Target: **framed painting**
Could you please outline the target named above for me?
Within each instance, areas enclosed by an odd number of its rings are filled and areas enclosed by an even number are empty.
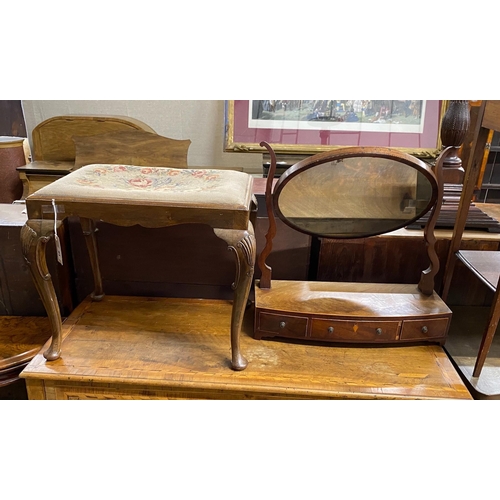
[[[278,154],[311,154],[346,146],[382,146],[395,148],[423,158],[434,158],[439,154],[441,146],[440,133],[441,120],[448,106],[448,101],[432,100],[234,100],[225,102],[225,139],[224,150],[238,152],[265,152],[260,146],[261,141],[267,141]]]

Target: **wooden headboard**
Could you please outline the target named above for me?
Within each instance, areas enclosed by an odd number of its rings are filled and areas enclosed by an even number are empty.
[[[150,126],[134,118],[118,116],[73,116],[58,116],[50,118],[40,123],[32,131],[33,161],[75,161],[75,148],[73,137],[90,136],[112,132],[135,130],[142,130],[147,132],[156,133]]]

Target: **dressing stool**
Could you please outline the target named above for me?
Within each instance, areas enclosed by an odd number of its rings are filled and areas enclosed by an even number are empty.
[[[209,225],[217,236],[226,242],[236,258],[236,277],[233,284],[234,294],[231,321],[231,365],[234,370],[244,370],[248,363],[240,351],[239,336],[253,276],[256,250],[254,231],[250,216],[255,204],[252,194],[253,179],[249,174],[230,170],[204,169],[183,169],[106,164],[92,164],[80,168],[44,187],[27,197],[26,203],[28,219],[21,232],[22,250],[49,318],[52,332],[51,344],[43,355],[49,362],[60,357],[63,340],[61,315],[45,256],[46,243],[53,237],[58,251],[59,239],[56,231],[65,217],[76,216],[80,218],[90,258],[94,280],[93,300],[102,300],[104,294],[99,266],[95,232],[97,221],[123,226],[140,225],[149,228],[155,228],[188,223],[201,223]]]

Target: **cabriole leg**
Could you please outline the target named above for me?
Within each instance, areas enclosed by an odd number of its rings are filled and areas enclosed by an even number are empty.
[[[46,262],[46,245],[54,233],[54,221],[28,220],[21,230],[21,241],[23,254],[30,270],[36,287],[47,313],[51,327],[52,335],[51,343],[49,347],[43,354],[47,360],[54,360],[60,357],[62,338],[61,339],[62,323],[60,311],[57,298],[49,271]],[[60,221],[55,225],[59,228]]]
[[[215,234],[228,244],[228,249],[234,252],[236,259],[236,279],[232,286],[234,291],[234,296],[231,321],[231,339],[232,361],[232,369],[239,371],[244,370],[248,364],[247,361],[240,351],[240,333],[251,284],[254,273],[254,268],[256,252],[256,245],[253,227],[250,222],[247,231],[240,230],[214,229]]]

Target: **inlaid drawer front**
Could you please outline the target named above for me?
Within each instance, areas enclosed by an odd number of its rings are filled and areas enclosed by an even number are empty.
[[[313,318],[311,336],[312,338],[328,340],[327,339],[342,341],[340,340],[350,341],[380,341],[397,340],[400,322],[396,321],[362,321],[340,320],[316,319]]]
[[[289,337],[300,337],[302,338],[306,336],[307,330],[308,318],[304,317],[292,316],[268,313],[263,313],[261,312],[258,317],[258,321],[259,329],[263,334],[267,333],[271,333],[274,335],[281,335]]]
[[[445,336],[448,328],[449,318],[439,318],[437,319],[429,319],[405,320],[402,327],[401,340],[423,340],[435,338],[441,338]]]

